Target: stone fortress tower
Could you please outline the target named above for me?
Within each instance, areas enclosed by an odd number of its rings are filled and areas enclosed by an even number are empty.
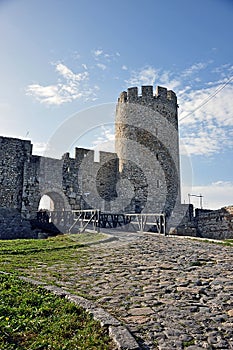
[[[215,211],[198,209],[194,214],[192,205],[181,204],[180,187],[179,142],[178,136],[177,99],[175,93],[163,87],[157,87],[154,94],[152,86],[143,86],[139,96],[137,87],[132,87],[120,94],[116,109],[115,135],[116,153],[100,151],[98,163],[94,157],[94,150],[76,147],[74,158],[67,152],[59,159],[33,155],[32,150],[33,146],[30,141],[0,136],[0,239],[35,237],[37,233],[32,228],[37,217],[40,200],[45,195],[49,196],[53,203],[53,223],[62,225],[66,231],[64,221],[75,211],[86,209],[100,209],[103,215],[126,214],[140,213],[145,214],[165,214],[167,232],[176,230],[177,234],[181,234],[213,238],[232,238],[233,232],[233,207],[225,207]]]
[[[116,136],[116,153],[100,152],[99,162],[95,162],[93,150],[76,148],[74,158],[70,157],[69,153],[64,154],[61,159],[57,159],[32,155],[32,145],[30,141],[0,137],[0,207],[15,210],[29,220],[36,216],[40,200],[43,195],[48,195],[53,202],[55,211],[67,211],[94,208],[113,213],[165,213],[168,217],[173,213],[175,207],[180,206],[180,180],[177,112],[177,99],[175,93],[159,86],[154,96],[152,86],[143,86],[139,97],[137,87],[129,88],[127,92],[122,92],[117,103],[115,132]]]
[[[153,86],[142,86],[141,95],[138,94],[138,87],[130,87],[127,92],[122,92],[119,97],[116,112],[115,134],[116,138],[115,144],[116,150],[119,160],[119,168],[120,176],[123,182],[124,191],[122,192],[123,211],[128,212],[133,211],[147,213],[165,213],[170,217],[175,207],[180,206],[181,201],[180,194],[179,140],[178,133],[177,98],[175,93],[163,87],[157,87],[154,95],[153,90]]]

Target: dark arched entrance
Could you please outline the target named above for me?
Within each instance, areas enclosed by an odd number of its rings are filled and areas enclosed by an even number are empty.
[[[52,191],[47,191],[42,194],[39,203],[37,217],[38,220],[45,224],[53,224],[60,232],[64,233],[68,231],[69,221],[71,213],[71,209],[68,203],[67,199],[63,193]]]

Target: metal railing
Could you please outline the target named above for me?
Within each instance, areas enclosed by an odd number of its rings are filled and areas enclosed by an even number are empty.
[[[129,217],[130,224],[137,227],[140,232],[144,232],[148,227],[155,227],[155,228],[159,234],[160,233],[166,234],[166,218],[165,214],[159,213],[154,213],[156,214],[150,213],[128,213],[130,214],[125,214],[126,217]]]
[[[79,233],[80,233],[84,232],[87,228],[87,227],[91,225],[93,230],[99,233],[99,229],[100,225],[99,226],[100,218],[100,210],[96,209],[91,209],[93,210],[73,210],[72,212],[73,218],[73,222],[69,229],[70,234],[72,230],[75,226],[78,226]]]
[[[52,223],[64,232],[77,232],[81,233],[88,229],[91,229],[96,232],[99,232],[100,228],[119,228],[129,231],[131,227],[135,231],[145,232],[149,230],[164,234],[166,234],[166,218],[165,214],[159,213],[128,213],[124,214],[120,213],[106,213],[96,209],[89,209],[87,210],[59,211],[50,211],[46,210],[37,212],[37,220],[41,223]]]

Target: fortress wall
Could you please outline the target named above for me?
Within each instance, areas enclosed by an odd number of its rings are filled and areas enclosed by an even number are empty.
[[[23,219],[35,218],[41,197],[46,194],[54,201],[54,209],[60,211],[96,208],[106,212],[123,212],[166,213],[168,229],[177,227],[176,234],[181,234],[214,238],[233,238],[233,207],[228,207],[215,211],[197,210],[194,218],[191,206],[181,204],[180,197],[180,176],[177,108],[177,99],[175,93],[163,87],[157,87],[155,93],[152,86],[142,86],[141,96],[135,86],[120,94],[116,110],[116,147],[117,153],[99,152],[99,162],[95,162],[94,151],[82,148],[76,148],[74,159],[67,153],[60,159],[56,159],[32,155],[32,142],[14,138],[0,137],[0,238],[32,237],[34,233],[30,232],[30,222]]]
[[[94,208],[106,211],[112,211],[111,204],[110,202],[113,201],[116,196],[116,192],[115,188],[118,176],[118,159],[116,153],[103,152],[101,151],[99,155],[99,162],[94,162],[94,151],[89,151],[82,161],[79,168],[79,175],[78,175],[80,186],[81,193],[85,208]]]
[[[21,211],[22,205],[22,192],[23,188],[24,168],[24,163],[29,161],[32,151],[32,146],[30,141],[22,140],[14,138],[0,137],[0,207],[11,208]]]
[[[67,153],[62,157],[63,163],[63,170],[62,189],[68,201],[71,210],[78,210],[82,207],[80,207],[81,197],[81,190],[78,178],[79,171],[80,161],[77,156],[77,148],[76,151],[76,158],[70,158],[69,153]]]
[[[17,209],[9,208],[0,208],[0,239],[6,239],[27,238],[37,238],[37,234],[33,232],[32,233],[30,222],[27,220],[22,219],[21,215]]]
[[[51,198],[54,203],[54,210],[70,210],[66,197],[63,190],[63,160],[56,159],[45,157],[35,156],[31,156],[30,161],[24,164],[24,175],[22,204],[22,213],[25,218],[35,218],[38,210],[40,201],[43,195],[47,195]]]
[[[192,216],[192,205],[181,205],[180,209],[190,206],[188,211],[184,216],[182,221],[178,222],[176,221],[179,216],[179,211],[174,212],[174,216],[172,215],[168,223],[168,230],[170,227],[170,233],[179,235],[199,237],[213,239],[233,239],[233,206],[225,207],[217,210],[197,209],[195,211],[195,216]]]
[[[34,218],[36,215],[37,210],[38,212],[39,202],[41,197],[40,188],[40,176],[39,178],[40,170],[40,158],[42,157],[36,156],[31,156],[29,162],[24,162],[24,176],[23,183],[22,204],[22,208],[21,212],[25,218]]]
[[[97,191],[98,191],[100,197],[104,199],[105,203],[105,208],[107,211],[111,211],[111,206],[110,202],[114,200],[115,199],[117,195],[116,190],[116,185],[118,178],[118,172],[119,162],[116,154],[114,153],[100,151],[100,165],[97,173],[96,182]]]
[[[89,207],[85,201],[85,197],[84,193],[87,193],[83,187],[83,181],[85,180],[91,184],[92,182],[91,169],[93,172],[94,166],[94,151],[88,149],[75,147],[75,158],[70,157],[69,153],[64,154],[62,158],[63,162],[62,183],[62,188],[65,195],[68,201],[71,210],[89,209]],[[85,169],[85,174],[83,174],[83,166]]]
[[[94,152],[95,151],[81,148],[76,148],[75,153],[75,159],[67,157],[63,157],[63,191],[68,200],[70,205],[73,210],[95,208],[105,210],[105,208],[111,209],[107,203],[111,202],[112,198],[116,195],[115,188],[118,175],[118,159],[116,154],[114,153],[99,151],[99,161],[94,161]]]
[[[233,205],[228,207],[224,207],[218,210],[207,211],[198,209],[196,211],[196,217],[195,219],[197,223],[197,229],[200,236],[208,238],[219,239],[228,239],[233,238]]]

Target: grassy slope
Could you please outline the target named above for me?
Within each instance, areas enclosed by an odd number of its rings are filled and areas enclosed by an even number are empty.
[[[66,350],[81,349],[113,349],[114,347],[106,333],[97,322],[75,305],[53,295],[39,287],[32,286],[26,282],[20,281],[16,278],[16,274],[23,274],[23,271],[39,264],[45,264],[47,267],[56,263],[70,263],[73,258],[77,262],[80,257],[85,258],[86,253],[83,249],[82,243],[88,241],[98,239],[104,237],[100,235],[68,235],[60,236],[44,240],[26,240],[0,241],[0,270],[10,272],[15,275],[11,276],[0,274],[0,350],[41,349]]]

